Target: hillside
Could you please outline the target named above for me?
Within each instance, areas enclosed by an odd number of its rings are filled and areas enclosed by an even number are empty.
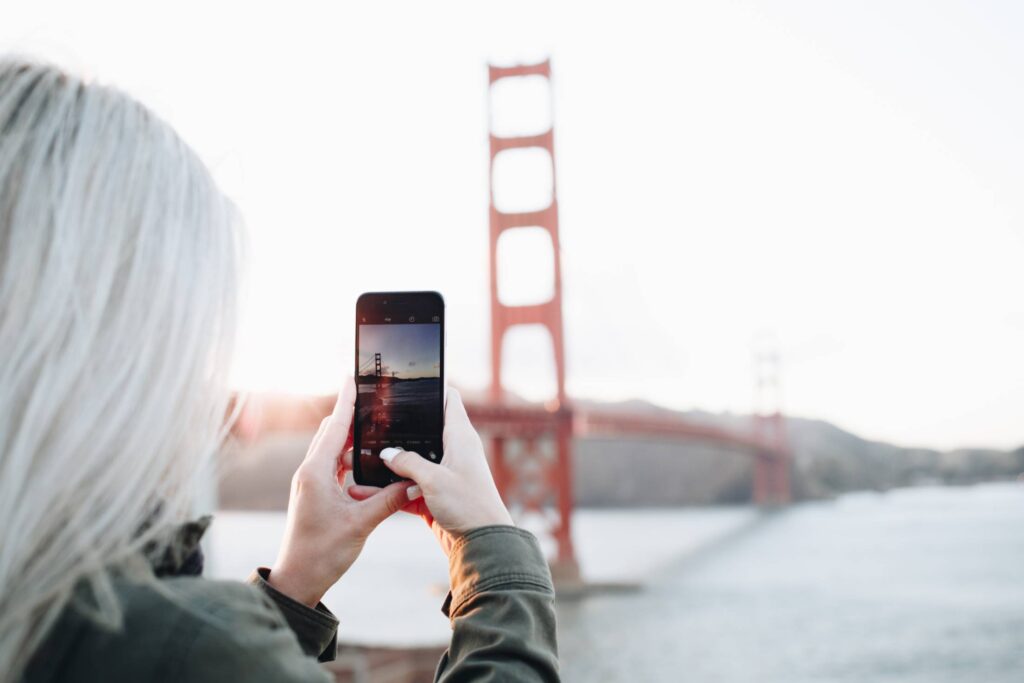
[[[800,499],[821,498],[852,490],[880,490],[923,483],[961,484],[1014,478],[1024,473],[1024,447],[1010,452],[990,449],[962,449],[947,451],[905,447],[864,439],[825,421],[793,417],[786,419],[786,434],[793,456],[793,494]],[[582,439],[577,443],[575,491],[580,505],[641,505],[722,503],[748,500],[752,477],[751,459],[739,451],[700,444],[665,443],[646,439]],[[700,411],[677,413],[638,400],[614,404],[583,404],[645,414],[675,414],[695,422],[741,431],[750,429],[750,415],[716,414]]]
[[[582,438],[575,441],[574,492],[580,506],[698,505],[749,501],[752,476],[751,458],[739,451],[698,443],[685,443],[636,438]],[[794,456],[793,489],[799,499],[821,498],[852,490],[880,490],[919,483],[961,484],[1018,477],[1024,470],[1024,448],[1011,451],[965,449],[943,452],[865,440],[826,421],[787,417],[787,435]],[[290,476],[307,449],[310,434],[276,434],[245,448],[232,447],[224,450],[221,504],[229,508],[260,509],[282,509],[286,506]],[[582,405],[641,413],[679,414],[690,420],[738,430],[749,429],[750,416],[696,411],[675,413],[639,400],[615,404],[586,403]]]

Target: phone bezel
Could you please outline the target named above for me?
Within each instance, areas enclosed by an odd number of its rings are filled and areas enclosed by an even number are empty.
[[[353,476],[356,483],[364,485],[383,486],[396,481],[401,481],[403,477],[393,474],[388,482],[368,481],[363,477],[360,461],[360,430],[358,406],[359,329],[363,312],[371,308],[376,312],[386,306],[406,312],[417,307],[429,314],[440,315],[440,376],[442,391],[440,406],[439,423],[442,427],[442,434],[438,435],[439,453],[438,462],[442,461],[444,456],[443,437],[444,414],[447,400],[446,361],[446,304],[442,295],[435,291],[393,291],[389,292],[365,292],[357,298],[355,310],[355,335],[353,380],[357,385],[356,405],[353,414]]]

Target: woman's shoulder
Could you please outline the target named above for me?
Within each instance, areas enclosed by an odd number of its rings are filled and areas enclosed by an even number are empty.
[[[252,585],[236,581],[214,580],[192,577],[175,577],[163,580],[157,590],[143,590],[138,599],[136,619],[144,623],[164,619],[168,629],[168,640],[176,641],[174,659],[180,674],[168,680],[265,680],[270,681],[313,680],[312,675],[327,676],[323,670],[303,653],[295,636],[281,612],[267,595]]]
[[[154,582],[125,582],[117,588],[126,612],[133,612],[136,618],[148,621],[161,620],[181,627],[230,630],[252,624],[287,626],[271,600],[250,584],[239,581],[220,580],[189,576],[161,578]]]
[[[280,681],[294,680],[297,667],[306,681],[313,672],[305,668],[306,660],[278,608],[256,588],[241,582],[205,579],[197,577],[173,577],[150,581],[117,581],[115,587],[122,614],[121,628],[113,629],[100,624],[70,605],[34,661],[27,680],[104,680],[203,681],[245,679]]]

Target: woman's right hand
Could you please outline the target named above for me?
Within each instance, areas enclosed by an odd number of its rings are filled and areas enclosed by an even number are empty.
[[[385,462],[393,472],[414,481],[416,485],[408,489],[409,503],[404,510],[421,516],[433,530],[446,554],[460,536],[475,528],[491,525],[512,525],[513,521],[496,488],[486,458],[480,437],[470,422],[459,393],[453,389],[448,389],[443,437],[444,454],[441,463],[433,463],[413,452],[401,451]],[[352,498],[363,500],[378,494],[382,489],[370,486],[354,485],[347,490]]]

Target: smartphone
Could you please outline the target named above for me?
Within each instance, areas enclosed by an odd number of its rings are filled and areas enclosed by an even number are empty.
[[[403,479],[388,468],[379,457],[381,450],[388,447],[397,447],[414,452],[433,462],[440,462],[443,456],[442,436],[445,399],[444,350],[445,342],[445,303],[438,292],[377,292],[361,294],[356,303],[355,377],[357,388],[353,435],[353,475],[358,484],[381,486]]]

